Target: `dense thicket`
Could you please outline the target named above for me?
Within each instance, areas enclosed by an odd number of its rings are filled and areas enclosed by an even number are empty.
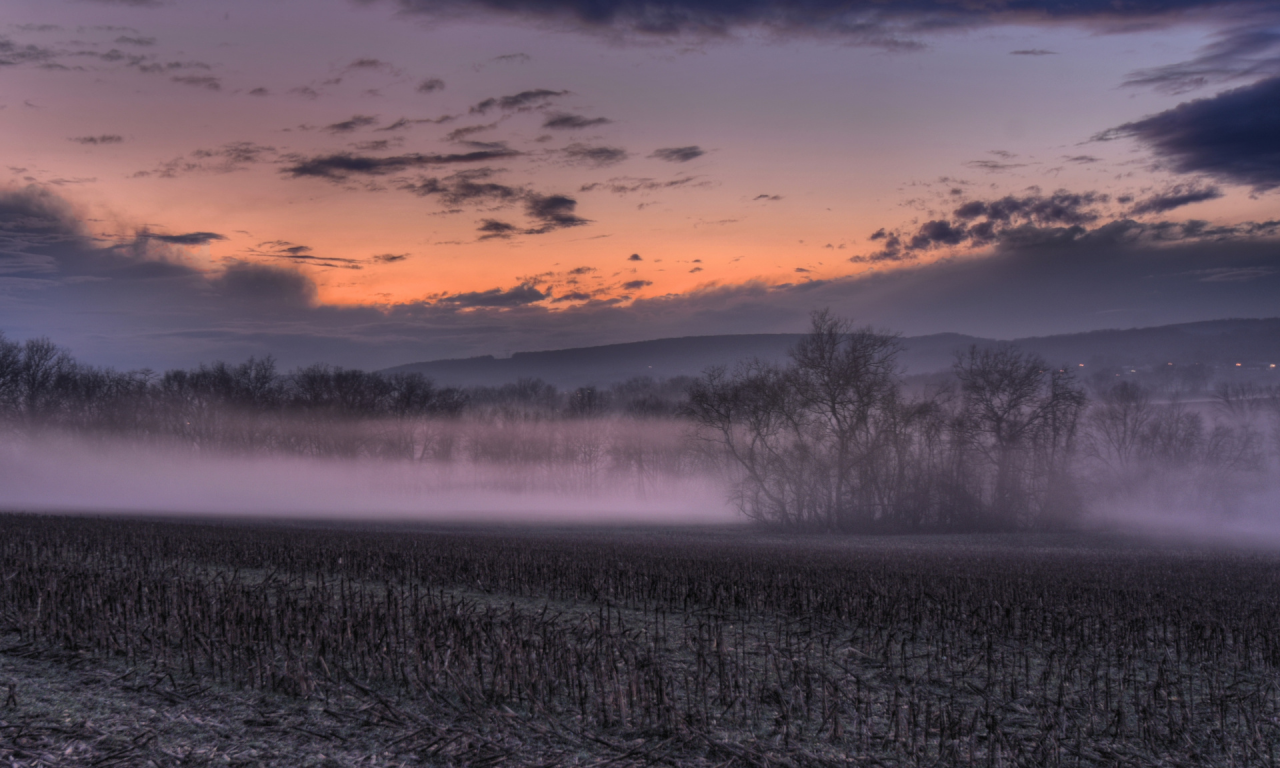
[[[714,368],[691,386],[689,412],[701,429],[701,437],[726,453],[738,471],[734,492],[738,506],[749,518],[788,527],[833,530],[920,529],[978,530],[1057,527],[1078,517],[1088,504],[1162,491],[1167,506],[1227,506],[1266,468],[1267,420],[1280,416],[1280,392],[1253,386],[1220,387],[1215,402],[1191,407],[1176,400],[1155,404],[1148,390],[1131,381],[1094,378],[1094,407],[1072,371],[1010,346],[971,349],[958,355],[950,377],[908,393],[894,361],[901,349],[896,337],[861,328],[821,312],[814,314],[812,331],[793,351],[787,366],[748,361],[732,372]]]

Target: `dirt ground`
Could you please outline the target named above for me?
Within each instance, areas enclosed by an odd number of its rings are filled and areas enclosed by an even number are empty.
[[[606,739],[551,720],[526,717],[512,711],[477,713],[393,701],[357,683],[332,684],[305,698],[227,688],[207,680],[199,681],[127,667],[113,660],[94,659],[15,646],[13,634],[0,643],[0,767],[21,768],[52,766],[273,766],[296,768],[339,768],[347,766],[618,766],[663,765],[680,766],[797,765],[794,761],[759,746],[723,743],[710,734],[689,733],[676,738],[650,738],[643,735],[624,741]],[[840,764],[846,761],[811,755],[813,764]]]

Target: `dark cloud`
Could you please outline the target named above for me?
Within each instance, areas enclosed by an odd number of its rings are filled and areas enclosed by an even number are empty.
[[[910,242],[909,248],[913,250],[927,249],[937,246],[952,246],[959,245],[967,239],[968,234],[962,225],[956,225],[946,220],[935,220],[924,223],[919,229]]]
[[[1109,196],[1098,192],[1075,193],[1064,190],[1059,190],[1047,196],[1036,194],[1021,196],[1012,195],[990,201],[972,201],[962,205],[953,212],[959,219],[970,220],[983,215],[992,221],[1003,223],[1019,221],[1041,225],[1058,224],[1076,225],[1094,221],[1100,216],[1095,207],[1109,201]]]
[[[564,195],[545,195],[531,194],[526,199],[526,215],[540,222],[539,226],[525,232],[529,234],[540,234],[559,229],[580,226],[591,222],[575,214],[577,201]]]
[[[1022,49],[1020,50],[1015,50],[1010,52],[1011,55],[1028,56],[1036,56],[1053,55],[1057,52],[1043,49]]]
[[[42,252],[63,245],[81,246],[87,242],[80,222],[65,200],[47,189],[30,186],[19,190],[0,188],[0,276],[17,274],[29,277],[55,270],[54,262]]]
[[[549,294],[544,293],[531,284],[524,284],[505,291],[497,288],[479,292],[472,292],[447,295],[435,300],[435,304],[451,305],[461,308],[505,308],[522,306],[541,301],[549,297]]]
[[[481,232],[481,240],[498,238],[507,239],[520,232],[519,227],[509,223],[494,219],[484,219],[476,230]]]
[[[474,105],[469,111],[474,114],[484,114],[495,108],[507,111],[528,108],[545,104],[551,99],[568,94],[568,91],[556,91],[545,89],[533,89],[498,98],[488,98]]]
[[[564,148],[563,153],[571,162],[598,167],[605,167],[619,163],[627,159],[628,155],[626,150],[618,147],[598,146],[591,146],[579,143],[574,143]]]
[[[590,224],[589,220],[575,214],[577,201],[567,196],[556,194],[547,195],[488,181],[488,168],[476,174],[458,174],[444,179],[428,178],[405,188],[422,196],[438,196],[448,204],[463,205],[476,202],[502,204],[520,201],[524,202],[524,212],[532,221],[531,225],[523,228],[505,221],[489,218],[483,219],[477,231],[481,233],[480,239],[508,239],[517,235],[539,235],[562,229]]]
[[[648,178],[618,177],[605,182],[594,182],[582,185],[580,191],[587,192],[602,189],[618,194],[628,194],[636,192],[647,192],[684,186],[688,185],[705,186],[708,182],[699,182],[695,184],[695,177],[684,177],[663,181],[659,181]]]
[[[111,144],[120,143],[124,140],[121,136],[113,134],[105,134],[96,136],[84,136],[71,138],[68,140],[78,143],[88,145]]]
[[[361,115],[356,115],[344,121],[328,125],[323,130],[327,132],[337,134],[350,133],[369,126],[374,125],[379,121],[375,116]]]
[[[1112,0],[1082,0],[1066,3],[1055,0],[1005,0],[989,3],[959,3],[948,0],[799,0],[754,0],[750,2],[726,2],[722,0],[593,0],[470,0],[390,0],[408,12],[448,16],[483,13],[507,15],[536,22],[550,22],[590,31],[664,37],[687,35],[698,37],[722,36],[744,29],[762,27],[776,32],[838,37],[848,42],[892,50],[914,50],[924,47],[915,37],[940,31],[978,27],[992,24],[1074,22],[1105,29],[1123,29],[1177,22],[1193,11],[1231,13],[1214,0],[1143,0],[1131,3],[1117,3]]]
[[[567,113],[557,113],[550,116],[543,122],[542,127],[548,129],[579,129],[612,123],[612,121],[604,117],[590,118],[579,115]]]
[[[552,303],[560,303],[574,301],[582,301],[591,300],[592,294],[579,291],[574,291],[568,293],[562,294],[556,298],[552,299]]]
[[[638,254],[634,253],[628,257],[627,261],[642,261],[642,257]]]
[[[252,255],[263,256],[287,261],[297,264],[304,264],[312,267],[349,269],[358,270],[363,268],[359,260],[347,258],[317,255],[312,247],[281,240],[274,240],[259,243],[257,247],[249,251]]]
[[[313,249],[309,246],[293,244],[287,241],[278,240],[260,243],[259,247],[270,247],[274,253],[285,256],[296,258],[309,257]]]
[[[125,35],[116,38],[114,42],[118,44],[133,45],[143,47],[153,46],[156,42],[156,38],[152,37],[130,36]]]
[[[509,158],[520,155],[519,151],[508,149],[495,149],[456,154],[410,154],[386,157],[377,157],[339,153],[308,158],[293,158],[292,164],[282,169],[283,173],[295,178],[304,177],[315,177],[333,180],[343,180],[355,175],[378,176],[401,172],[412,168],[480,162]]]
[[[169,244],[186,246],[205,245],[215,241],[223,241],[228,239],[225,235],[211,232],[195,232],[173,235],[164,235],[147,232],[139,234],[140,238],[153,240]]]
[[[443,90],[446,86],[444,81],[439,78],[429,78],[420,82],[416,88],[417,92],[426,94]]]
[[[1152,213],[1163,213],[1183,206],[1220,198],[1224,195],[1216,186],[1177,185],[1169,189],[1151,196],[1140,201],[1131,208],[1131,215],[1142,215]]]
[[[1118,242],[1167,243],[1189,241],[1220,241],[1274,236],[1280,222],[1248,222],[1232,225],[1211,225],[1198,219],[1181,222],[1140,222],[1109,212],[1110,197],[1096,192],[1074,193],[1061,189],[1049,195],[1033,194],[967,202],[954,209],[951,218],[929,220],[910,231],[879,229],[868,239],[881,245],[878,252],[850,257],[853,263],[875,263],[909,261],[937,248],[995,246],[1004,247],[1027,247],[1048,243]],[[1127,215],[1158,213],[1218,196],[1217,189],[1183,185],[1149,197],[1130,210]]]
[[[390,253],[372,255],[371,260],[381,263],[395,263],[407,260],[412,255],[407,253],[394,254]]]
[[[243,303],[262,304],[272,307],[304,307],[313,305],[316,299],[316,285],[309,279],[295,270],[244,262],[235,262],[228,266],[223,273],[210,281],[213,288],[234,305]]]
[[[625,290],[630,291],[638,290],[653,284],[652,281],[644,280],[634,280],[623,283],[621,287]]]
[[[753,201],[779,201],[783,199],[782,196],[774,194],[760,194],[753,198]]]
[[[265,96],[269,95],[269,91],[264,87],[256,87],[248,92],[249,95],[258,96]]]
[[[457,128],[451,131],[446,135],[446,140],[454,142],[469,142],[468,137],[478,133],[493,129],[498,125],[494,123],[464,126]]]
[[[433,177],[420,177],[418,181],[405,184],[402,189],[423,197],[436,196],[448,205],[461,205],[478,202],[493,203],[506,203],[522,199],[527,193],[523,189],[499,183],[491,180],[497,172],[487,167],[462,171],[443,178]]]
[[[1280,187],[1280,77],[1274,77],[1251,85],[1224,92],[1213,97],[1186,102],[1170,110],[1107,131],[1094,138],[1103,140],[1126,137],[1138,138],[1175,170],[1182,173],[1201,173],[1224,181],[1251,186],[1258,191]]]
[[[697,158],[705,154],[705,151],[695,144],[690,146],[664,148],[656,149],[650,156],[650,157],[670,162],[687,162]]]
[[[403,117],[384,127],[375,129],[376,132],[384,132],[400,130],[406,128],[419,124],[441,124],[453,121],[457,117],[450,115],[447,115],[436,118],[412,119]]]
[[[195,87],[204,88],[208,90],[217,91],[221,90],[221,82],[218,77],[201,75],[180,75],[170,78],[175,82]]]

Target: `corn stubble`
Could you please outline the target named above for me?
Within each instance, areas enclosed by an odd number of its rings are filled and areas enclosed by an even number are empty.
[[[345,530],[0,516],[0,658],[87,677],[187,724],[182,748],[154,717],[129,724],[127,712],[87,721],[39,711],[33,678],[0,679],[0,759],[12,765],[106,764],[153,765],[499,765],[1274,766],[1280,746],[1280,616],[1272,608],[1279,581],[1273,556],[1124,547],[1052,537],[830,541],[717,533]],[[202,711],[224,725],[196,729]]]

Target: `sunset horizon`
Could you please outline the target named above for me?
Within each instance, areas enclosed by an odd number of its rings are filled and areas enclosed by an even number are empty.
[[[189,3],[86,0],[54,4],[15,2],[0,37],[6,179],[0,189],[0,329],[11,338],[48,337],[96,365],[162,367],[269,354],[292,366],[318,361],[375,368],[420,360],[565,348],[701,334],[801,332],[812,309],[827,307],[851,321],[913,335],[948,331],[1002,338],[1276,314],[1280,104],[1280,16],[1266,3],[1152,2],[1117,11],[1107,4],[1000,3],[978,9],[930,0],[906,3],[705,4],[691,0],[646,4],[376,2]]]

